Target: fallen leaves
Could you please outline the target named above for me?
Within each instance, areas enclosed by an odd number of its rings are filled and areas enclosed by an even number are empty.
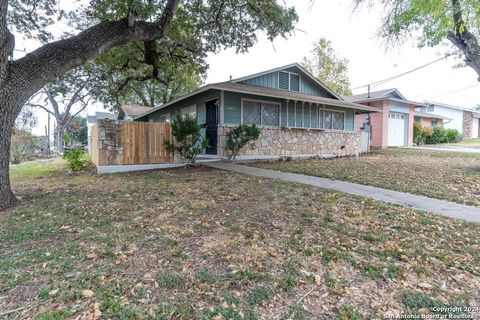
[[[86,290],[82,290],[81,294],[83,295],[81,296],[87,299],[91,298],[94,294],[94,292],[93,291],[89,289],[84,289]]]

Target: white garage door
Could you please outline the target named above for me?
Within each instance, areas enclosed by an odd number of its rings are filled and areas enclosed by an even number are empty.
[[[405,114],[399,113],[389,112],[388,131],[388,146],[402,146],[406,145],[405,141],[406,141],[405,137],[406,119],[407,118]]]
[[[479,118],[473,118],[472,133],[472,138],[474,139],[478,139],[479,137]]]

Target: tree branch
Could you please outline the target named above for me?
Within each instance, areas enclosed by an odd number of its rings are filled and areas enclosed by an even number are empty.
[[[7,20],[8,0],[0,0],[0,85],[3,79],[5,79],[8,62],[9,49],[8,36],[10,32],[8,31],[7,26]]]
[[[475,70],[478,76],[478,80],[480,83],[480,45],[477,38],[474,34],[469,31],[463,19],[462,12],[459,0],[452,0],[453,14],[453,20],[456,31],[448,33],[447,39],[451,42],[464,54],[465,58],[465,63],[473,69]]]
[[[12,70],[14,78],[23,79],[18,83],[19,91],[25,92],[25,97],[38,90],[51,80],[57,78],[67,71],[84,64],[107,49],[134,41],[147,41],[162,38],[168,31],[180,0],[168,0],[159,21],[157,22],[136,21],[133,27],[128,27],[126,20],[102,22],[72,37],[47,44],[32,52],[12,64]]]

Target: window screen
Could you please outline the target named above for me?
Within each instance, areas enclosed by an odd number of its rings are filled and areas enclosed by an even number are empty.
[[[262,124],[265,125],[274,126],[278,126],[279,124],[279,107],[277,104],[273,104],[263,103],[262,118]]]
[[[252,101],[244,101],[243,104],[243,122],[247,124],[261,124],[261,103]]]
[[[319,113],[319,126],[320,128],[337,130],[344,130],[345,128],[345,114],[342,112],[338,112],[327,110],[321,110]]]
[[[242,102],[243,108],[243,123],[250,124],[264,125],[273,126],[279,126],[280,109],[278,104],[273,103],[253,101],[246,100]]]
[[[279,72],[279,89],[288,90],[289,90],[289,73],[285,72]]]
[[[299,92],[300,90],[300,76],[295,74],[290,74],[290,91],[294,91]]]

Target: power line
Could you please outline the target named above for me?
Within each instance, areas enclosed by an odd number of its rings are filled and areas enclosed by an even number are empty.
[[[432,97],[426,99],[424,100],[429,100],[433,99],[447,95],[463,91],[470,89],[479,85],[479,83],[465,87],[457,89]]]
[[[448,54],[440,58],[425,64],[410,70],[391,77],[371,83],[354,88],[352,89],[354,90],[366,87],[378,85],[385,83],[398,78],[414,72],[431,65],[442,60],[443,60],[452,55],[453,54]]]

